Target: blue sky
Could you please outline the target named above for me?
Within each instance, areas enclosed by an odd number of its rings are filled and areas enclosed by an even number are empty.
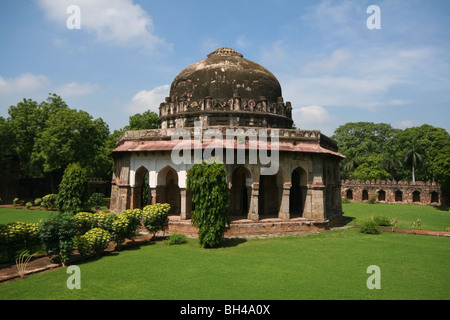
[[[348,122],[364,121],[389,123],[397,129],[428,124],[450,130],[450,0],[385,0],[326,0],[322,1],[274,0],[187,1],[175,0],[158,1],[124,0],[1,0],[0,5],[0,116],[7,117],[8,108],[26,97],[41,102],[52,92],[61,96],[71,108],[85,110],[95,118],[100,117],[114,130],[127,125],[129,116],[148,109],[157,112],[159,105],[169,93],[169,86],[178,73],[187,66],[205,58],[208,53],[220,47],[231,47],[270,70],[281,83],[284,100],[292,103],[294,121],[298,128],[320,130],[330,136],[338,126]],[[70,16],[66,11],[72,3],[80,7],[81,29],[69,29],[65,23]],[[372,15],[366,11],[371,4],[380,7],[381,29],[367,29],[366,21]]]

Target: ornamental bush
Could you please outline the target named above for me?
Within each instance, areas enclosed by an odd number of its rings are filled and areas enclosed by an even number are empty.
[[[121,245],[122,245],[126,238],[128,238],[128,231],[129,221],[125,214],[120,214],[116,216],[115,217],[112,223],[112,228],[111,239],[116,245],[116,249],[120,249]]]
[[[41,206],[45,207],[47,209],[51,209],[56,208],[56,206],[57,194],[48,194],[43,197],[41,202]]]
[[[375,216],[373,219],[375,223],[379,226],[386,226],[388,227],[392,225],[391,222],[387,217],[383,216]]]
[[[33,251],[38,247],[40,243],[38,233],[38,223],[25,223],[20,221],[18,222],[11,223],[4,225],[0,225],[0,250],[6,253],[9,260],[13,260],[15,255],[17,251],[27,249]]]
[[[134,241],[134,239],[138,234],[141,228],[142,224],[142,220],[143,214],[141,209],[129,209],[121,212],[128,220],[128,225],[126,238],[130,239]]]
[[[381,232],[381,231],[378,225],[374,220],[370,219],[363,223],[363,224],[360,229],[360,232],[367,234],[380,234]]]
[[[145,228],[155,236],[158,231],[163,231],[163,234],[168,228],[169,221],[168,214],[170,209],[170,205],[166,203],[158,203],[154,205],[149,205],[143,208],[142,213],[142,221]]]
[[[177,233],[173,233],[167,240],[166,242],[170,245],[183,244],[187,242],[187,238],[186,235]]]
[[[94,213],[93,216],[93,223],[92,228],[100,228],[105,230],[111,233],[112,231],[112,224],[114,220],[115,216],[115,214],[101,211],[100,212]]]
[[[59,211],[62,212],[68,212],[74,214],[81,211],[87,211],[89,202],[89,190],[88,185],[87,170],[78,163],[71,163],[66,168],[60,184],[56,203]]]
[[[227,229],[230,223],[228,210],[229,200],[228,186],[226,182],[226,177],[227,173],[224,164],[216,161],[203,161],[205,162],[195,164],[188,172],[187,177],[187,187],[192,190],[193,195],[192,200],[195,206],[192,215],[192,224],[198,228],[199,243],[203,247],[214,247],[220,244]]]
[[[75,224],[76,224],[77,234],[80,235],[84,234],[88,231],[93,228],[94,222],[94,216],[95,215],[90,212],[79,212],[74,216]]]
[[[93,193],[90,197],[90,201],[89,201],[91,206],[95,206],[93,207],[98,210],[103,205],[104,197],[103,193]]]
[[[73,238],[75,237],[77,229],[75,220],[72,214],[68,213],[54,213],[40,223],[38,232],[40,240],[44,246],[48,256],[54,259],[58,259],[65,265],[72,253],[73,249]]]
[[[87,232],[83,235],[77,237],[75,242],[78,248],[79,253],[84,257],[94,253],[98,255],[102,254],[107,247],[110,241],[110,233],[104,229],[98,228],[93,228]]]

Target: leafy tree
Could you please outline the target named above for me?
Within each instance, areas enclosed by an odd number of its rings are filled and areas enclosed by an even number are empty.
[[[191,189],[193,194],[192,198],[195,208],[192,214],[192,224],[198,228],[199,242],[202,247],[213,247],[219,245],[221,242],[230,222],[228,213],[229,199],[228,187],[226,181],[226,170],[224,164],[213,161],[205,161],[201,163],[197,163],[188,171],[187,178],[187,188]]]
[[[79,212],[88,210],[89,202],[89,193],[87,175],[86,170],[78,163],[74,163],[68,165],[64,173],[59,189],[57,201],[57,206],[60,212],[66,212],[74,214]]]
[[[141,114],[139,113],[129,117],[129,125],[128,125],[123,128],[126,130],[137,130],[150,129],[154,129],[158,128],[158,123],[159,119],[158,115],[154,112],[148,110]]]
[[[54,113],[50,114],[46,122],[46,128],[37,135],[34,147],[33,162],[41,164],[44,173],[52,175],[53,191],[55,192],[55,185],[68,164],[74,162],[78,162],[87,169],[89,177],[96,176],[99,171],[112,169],[109,166],[105,167],[103,163],[107,163],[106,156],[105,142],[108,136],[109,132],[108,126],[100,118],[95,120],[86,112],[72,109],[62,109]]]
[[[45,129],[47,123],[46,120],[50,114],[62,109],[67,109],[67,105],[62,100],[59,96],[54,94],[49,96],[47,100],[39,104],[31,99],[24,99],[16,105],[10,106],[8,111],[9,117],[7,121],[13,140],[14,152],[18,159],[20,164],[21,172],[21,177],[32,177],[41,175],[41,167],[34,164],[31,160],[34,147],[35,141],[40,132]]]

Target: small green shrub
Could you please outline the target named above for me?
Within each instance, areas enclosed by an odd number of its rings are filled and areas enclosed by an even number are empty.
[[[72,214],[68,213],[54,213],[44,220],[39,225],[39,237],[49,257],[60,260],[64,265],[71,256],[73,247],[73,239],[76,235],[76,224]]]
[[[129,210],[122,211],[121,214],[125,216],[128,220],[127,236],[125,237],[133,240],[137,236],[141,228],[142,224],[142,220],[143,214],[142,210],[138,209],[127,209]]]
[[[77,237],[75,242],[78,248],[79,253],[83,256],[87,256],[93,253],[93,252],[99,255],[103,253],[103,251],[107,248],[110,241],[110,233],[104,229],[98,228],[93,228],[87,232],[83,235]]]
[[[6,252],[8,260],[12,260],[17,251],[27,249],[31,251],[35,250],[39,244],[38,225],[37,223],[26,223],[18,221],[18,222],[11,223],[4,225],[0,225],[0,251]]]
[[[98,210],[103,204],[104,198],[104,194],[102,193],[94,193],[90,196],[90,200],[89,201],[91,206]]]
[[[374,220],[370,219],[363,223],[363,224],[360,229],[360,232],[367,234],[380,234],[381,232],[381,231],[378,225]]]
[[[105,230],[111,233],[112,231],[112,224],[114,220],[115,216],[115,214],[101,211],[100,212],[94,213],[93,216],[93,223],[92,228],[100,228]]]
[[[13,207],[17,207],[16,206],[19,201],[19,198],[14,198],[13,201]]]
[[[48,194],[43,197],[41,202],[41,206],[45,207],[47,209],[52,209],[56,208],[56,206],[57,194]]]
[[[116,248],[119,250],[122,244],[128,236],[128,228],[129,222],[128,218],[124,215],[120,214],[116,216],[115,217],[112,223],[112,227],[111,240],[116,244]]]
[[[155,236],[158,231],[163,231],[163,233],[168,229],[168,225],[169,221],[168,214],[170,209],[170,205],[166,203],[158,203],[154,205],[149,205],[145,207],[142,211],[142,220],[145,227],[150,232]]]
[[[347,198],[342,198],[342,203],[347,204],[347,203],[351,203],[351,201]]]
[[[88,231],[93,228],[94,222],[94,216],[92,213],[88,212],[79,212],[74,216],[75,224],[76,222],[77,234],[80,235],[84,234]]]
[[[375,216],[373,220],[379,226],[386,226],[388,227],[392,225],[390,220],[387,217],[383,216]]]
[[[29,209],[33,206],[33,203],[31,202],[27,202],[26,204],[26,208]]]
[[[187,242],[187,238],[184,234],[174,233],[166,240],[166,242],[167,244],[172,245],[183,244]]]
[[[36,198],[34,201],[34,205],[36,206],[40,206],[42,201],[42,198]]]
[[[369,198],[368,203],[373,204],[375,204],[377,201],[376,202],[377,196],[375,195],[373,195]]]

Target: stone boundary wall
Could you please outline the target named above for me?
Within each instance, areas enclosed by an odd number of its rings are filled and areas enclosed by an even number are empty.
[[[440,185],[434,182],[430,182],[416,181],[415,183],[410,181],[375,181],[341,180],[341,195],[342,199],[348,199],[354,202],[362,202],[367,201],[374,196],[377,202],[386,203],[394,203],[415,204],[439,206],[443,203],[442,193],[440,189]]]

